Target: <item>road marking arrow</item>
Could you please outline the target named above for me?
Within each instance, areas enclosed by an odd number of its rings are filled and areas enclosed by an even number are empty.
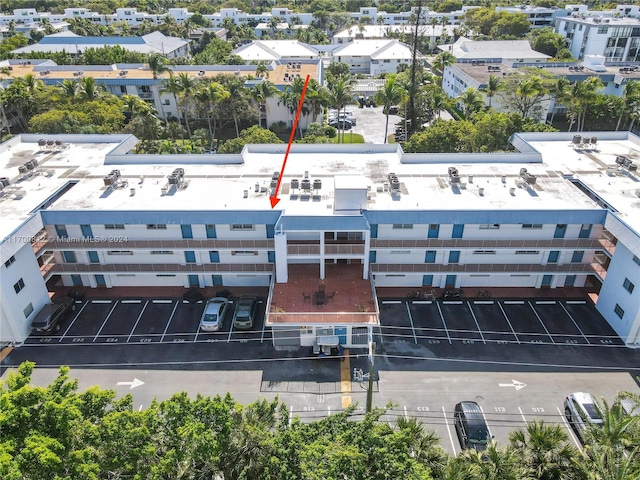
[[[517,391],[527,386],[525,383],[512,379],[511,383],[501,383],[500,382],[499,387],[514,387],[516,391]]]
[[[136,378],[135,377],[133,381],[125,382],[117,382],[118,387],[119,386],[123,386],[129,385],[131,390],[132,389],[133,389],[144,384],[144,382]]]

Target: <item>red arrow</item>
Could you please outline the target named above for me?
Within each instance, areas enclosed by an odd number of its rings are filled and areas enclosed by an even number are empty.
[[[297,111],[294,121],[286,151],[284,159],[280,172],[276,187],[274,192],[272,196],[270,196],[271,207],[274,208],[280,200],[277,195],[278,195],[283,177],[284,171],[294,137],[305,96],[310,76],[311,75],[307,75],[302,92]]]

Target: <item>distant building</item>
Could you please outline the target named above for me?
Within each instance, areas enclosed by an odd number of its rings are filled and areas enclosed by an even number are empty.
[[[340,46],[333,51],[332,61],[341,63],[345,63],[349,65],[351,73],[358,74],[364,74],[373,76],[384,73],[396,73],[399,65],[404,64],[410,64],[412,59],[412,52],[409,46],[397,40],[383,39],[376,40],[355,40]]]
[[[120,46],[127,51],[144,54],[159,54],[168,58],[177,58],[189,55],[189,40],[166,36],[158,31],[142,36],[117,36],[89,37],[81,36],[69,31],[45,36],[38,43],[13,50],[13,54],[27,56],[32,53],[48,53],[53,52],[58,53],[65,52],[72,56],[78,56],[88,48],[100,48],[108,46]]]
[[[232,53],[241,57],[248,63],[253,62],[267,62],[278,61],[282,62],[291,61],[310,60],[318,58],[318,51],[313,47],[297,40],[257,40],[241,46],[235,49]]]

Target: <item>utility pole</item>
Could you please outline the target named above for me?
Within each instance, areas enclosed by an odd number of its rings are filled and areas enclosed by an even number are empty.
[[[367,395],[367,402],[366,409],[367,413],[372,411],[373,392],[374,374],[374,367],[375,349],[376,345],[374,341],[369,341],[369,360],[370,364],[369,373]]]

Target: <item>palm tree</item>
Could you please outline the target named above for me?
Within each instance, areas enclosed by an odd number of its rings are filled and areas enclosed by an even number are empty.
[[[556,81],[552,89],[552,93],[554,100],[554,107],[552,111],[550,122],[552,125],[554,120],[555,115],[558,105],[564,105],[570,98],[570,94],[569,87],[571,86],[571,82],[565,77],[559,77]]]
[[[77,94],[78,88],[78,83],[76,80],[66,79],[59,84],[59,87],[62,94],[67,97],[72,98]]]
[[[568,436],[560,425],[545,425],[543,421],[535,421],[527,424],[525,430],[520,429],[510,432],[509,437],[510,443],[519,453],[525,464],[529,466],[538,480],[557,480],[563,478],[574,478],[576,461],[581,458],[579,452],[567,444]]]
[[[263,109],[264,107],[265,117],[268,117],[269,110],[268,109],[268,99],[274,96],[278,93],[278,89],[274,84],[267,80],[264,80],[258,84],[256,84],[250,93],[253,100],[257,103],[259,112],[259,118],[261,118]]]
[[[465,450],[465,457],[471,464],[476,465],[480,473],[479,478],[495,480],[532,480],[535,478],[530,468],[526,465],[522,463],[518,450],[510,446],[503,448],[499,448],[495,442],[491,442],[484,452],[477,452],[469,450]]]
[[[97,83],[93,77],[84,77],[79,80],[78,86],[78,93],[82,96],[88,101],[91,101],[96,99],[100,96],[103,89],[102,85]]]
[[[33,74],[29,73],[22,77],[21,83],[29,94],[32,95],[37,92],[41,90],[44,86],[43,81],[39,79]]]
[[[620,113],[616,127],[616,131],[618,131],[625,112],[631,119],[629,130],[632,129],[638,110],[640,110],[640,81],[632,80],[626,84],[623,98],[625,107]]]
[[[230,92],[221,84],[217,82],[211,82],[210,84],[206,85],[196,93],[196,99],[201,102],[206,104],[208,107],[208,112],[207,116],[209,131],[211,139],[210,150],[212,150],[215,138],[215,130],[216,108],[219,103],[230,96]]]
[[[408,439],[408,444],[411,457],[420,464],[428,466],[434,478],[440,478],[445,469],[446,463],[446,456],[440,444],[440,440],[437,434],[432,430],[425,430],[424,424],[414,417],[407,419],[403,417],[399,417],[396,422],[397,427]]]
[[[256,77],[263,78],[269,78],[269,71],[265,63],[264,62],[260,62],[257,66],[255,72]]]
[[[407,92],[396,80],[396,75],[389,75],[382,89],[378,90],[375,95],[375,101],[377,105],[383,105],[383,111],[386,116],[384,139],[383,143],[387,144],[389,113],[390,107],[404,102],[407,96]]]
[[[236,137],[239,137],[239,133],[237,113],[237,105],[236,101],[243,96],[246,90],[244,86],[244,81],[239,78],[233,78],[225,85],[230,94],[227,101],[231,103],[232,111],[236,134]]]
[[[355,81],[351,75],[343,75],[331,78],[328,84],[328,101],[329,105],[335,107],[339,114],[341,109],[344,109],[346,114],[346,105],[350,104],[354,102],[352,89]],[[338,138],[340,135],[340,121],[338,124]],[[343,134],[342,141],[344,141],[344,129]]]
[[[586,445],[585,450],[589,451],[595,449],[606,449],[612,452],[622,452],[634,444],[630,434],[634,424],[634,420],[632,416],[625,414],[622,409],[615,406],[611,408],[603,398],[598,405],[602,418],[603,422],[600,426],[586,429],[585,440]]]
[[[139,97],[135,95],[125,95],[121,97],[123,104],[123,110],[130,115],[131,119],[153,115],[158,112],[147,102],[143,100]]]
[[[327,105],[327,90],[315,79],[311,78],[309,81],[306,92],[303,110],[305,110],[305,115],[308,114],[311,116],[311,121],[315,122],[317,118],[321,115],[324,109]]]
[[[154,99],[154,103],[160,106],[161,114],[163,118],[165,117],[164,112],[162,106],[162,101],[160,97],[159,82],[159,76],[163,74],[171,71],[168,67],[165,62],[165,58],[158,54],[153,54],[148,56],[147,61],[147,68],[152,72],[154,84],[154,96],[157,97],[157,100]]]
[[[442,52],[435,57],[432,63],[432,67],[434,71],[438,72],[438,75],[440,83],[441,84],[444,71],[446,67],[452,65],[456,63],[456,57],[449,52]]]
[[[485,106],[484,101],[481,94],[473,88],[469,88],[460,95],[457,100],[462,106],[466,120],[470,118],[472,114],[480,110]]]
[[[584,128],[584,118],[589,105],[597,94],[597,91],[604,87],[599,77],[590,77],[581,82],[576,82],[573,87],[571,94],[572,102],[570,110],[571,114],[571,121],[568,129],[570,132],[575,120],[578,131]]]
[[[492,105],[492,98],[497,92],[501,90],[505,87],[505,83],[498,77],[494,75],[490,75],[486,87],[486,95],[489,100],[489,105],[490,109]]]
[[[191,101],[196,91],[197,82],[186,72],[180,72],[177,77],[176,81],[179,91],[179,95],[183,108],[183,113],[185,121],[185,124],[189,138],[191,137],[191,132],[189,120],[189,113],[191,105]]]
[[[528,117],[536,105],[540,104],[548,93],[548,89],[544,85],[542,78],[536,75],[532,75],[532,76],[519,83],[516,88],[514,94],[514,100],[515,106],[523,117]]]

